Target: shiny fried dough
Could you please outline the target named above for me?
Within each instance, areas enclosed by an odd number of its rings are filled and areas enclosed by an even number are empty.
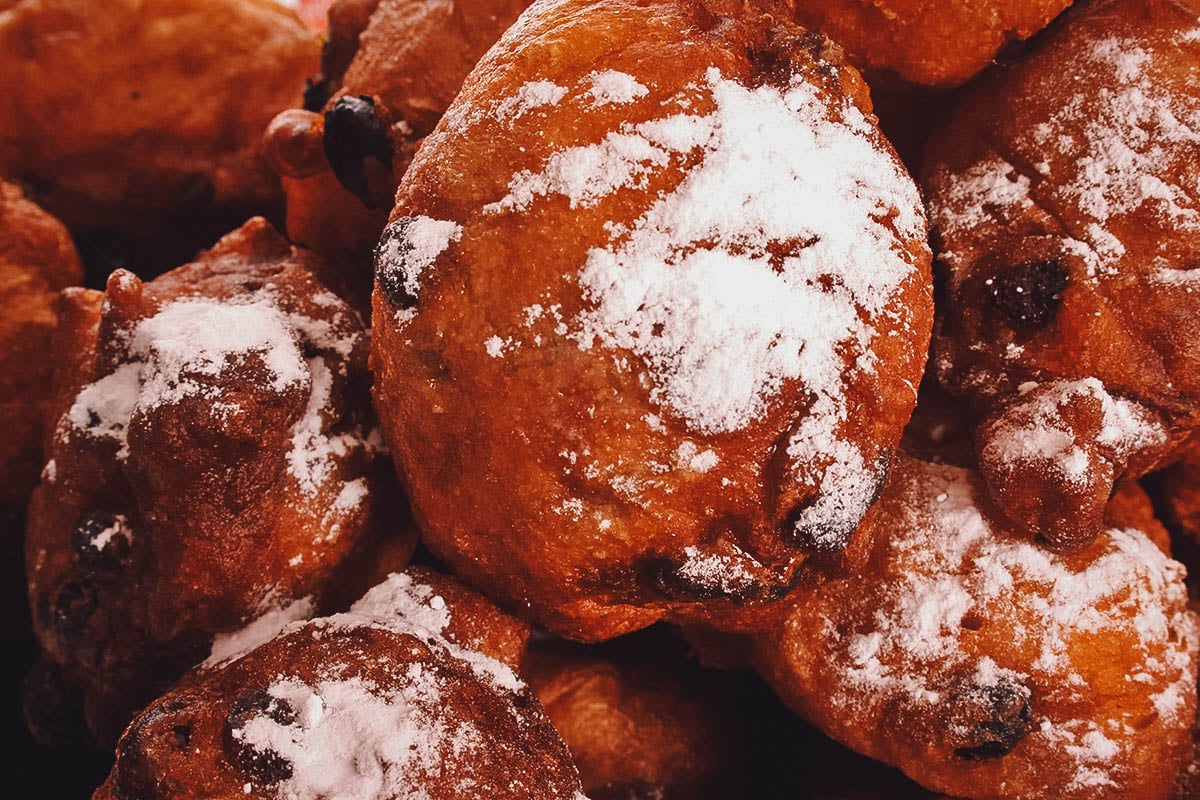
[[[128,272],[113,273],[106,295],[77,288],[64,293],[63,319],[52,359],[59,362],[47,466],[30,508],[26,551],[33,622],[46,659],[87,690],[88,723],[100,738],[114,734],[136,709],[203,655],[215,634],[236,629],[268,609],[313,602],[355,576],[340,569],[344,562],[364,571],[357,549],[371,543],[375,513],[384,501],[373,491],[386,466],[376,464],[376,448],[369,437],[365,334],[357,315],[316,281],[306,265],[312,257],[293,249],[260,218],[232,233],[199,260],[145,284]],[[411,536],[375,555],[402,566],[413,548]]]
[[[965,469],[902,459],[894,469],[873,522],[888,531],[868,566],[858,575],[801,593],[786,625],[755,638],[756,659],[764,675],[795,710],[850,747],[898,767],[932,789],[979,800],[1030,800],[1087,798],[1157,800],[1167,799],[1191,749],[1191,728],[1196,708],[1196,660],[1200,634],[1195,614],[1188,610],[1182,566],[1165,555],[1166,536],[1140,489],[1124,489],[1109,508],[1105,529],[1088,548],[1074,555],[1052,554],[992,512],[979,478]]]
[[[736,800],[743,796],[744,773],[740,721],[731,691],[733,682],[716,673],[704,672],[685,659],[678,645],[664,636],[642,635],[592,648],[551,640],[535,642],[527,653],[522,673],[566,743],[579,769],[584,790],[591,800],[628,800],[632,798],[660,798],[664,800]]]
[[[979,461],[993,496],[1011,519],[1063,549],[1083,547],[1097,534],[1114,483],[1171,463],[1200,423],[1200,302],[1195,269],[1200,252],[1200,144],[1194,127],[1200,111],[1200,6],[1189,0],[1117,0],[1080,6],[1021,63],[993,73],[971,87],[950,120],[930,140],[924,174],[939,260],[945,267],[947,292],[934,354],[943,385],[975,405]]]
[[[794,7],[797,21],[838,41],[856,66],[891,72],[912,83],[933,86],[956,86],[964,83],[991,63],[998,53],[1013,40],[1026,39],[1046,26],[1058,14],[1070,5],[1072,0],[988,0],[970,3],[920,0],[797,0]]]
[[[82,269],[70,236],[62,224],[27,199],[17,187],[0,181],[0,308],[4,309],[0,317],[0,429],[6,433],[0,438],[0,503],[23,506],[36,483],[43,464],[42,451],[43,421],[50,392],[52,361],[45,356],[57,323],[58,293],[63,289],[82,280]]]
[[[810,558],[827,567],[864,549],[851,536],[874,499],[912,406],[926,351],[931,305],[924,218],[912,183],[872,123],[863,84],[826,41],[746,4],[724,4],[739,16],[720,16],[705,2],[595,3],[571,0],[532,7],[481,62],[402,180],[391,222],[377,250],[373,326],[376,404],[429,547],[465,579],[566,637],[597,641],[666,618],[740,628],[766,625],[772,604],[797,580]]]

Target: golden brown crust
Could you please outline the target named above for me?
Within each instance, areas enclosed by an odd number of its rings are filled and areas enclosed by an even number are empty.
[[[1071,4],[1071,0],[990,0],[968,3],[925,0],[798,0],[795,5],[796,20],[805,26],[820,31],[842,45],[851,61],[860,67],[892,72],[915,84],[948,87],[961,85],[989,65],[1002,49],[1014,41],[1026,39],[1045,27],[1052,19]]]
[[[710,617],[719,625],[762,625],[769,604],[793,583],[812,551],[834,559],[867,509],[914,401],[931,320],[923,215],[908,178],[862,109],[866,88],[825,39],[776,20],[751,3],[738,18],[718,16],[703,3],[594,3],[548,2],[528,11],[479,65],[403,179],[392,221],[378,249],[373,341],[377,404],[430,548],[466,578],[569,638],[602,639],[669,618]],[[816,189],[830,163],[865,192]],[[838,305],[853,294],[861,306]],[[684,201],[693,190],[707,201]]]
[[[153,226],[168,220],[181,221],[219,209],[262,211],[280,195],[278,183],[257,155],[262,130],[276,112],[293,104],[318,64],[319,44],[290,11],[273,0],[20,0],[0,18],[0,118],[0,173],[36,185],[39,200],[74,229],[115,229],[139,237],[154,235]]]
[[[994,496],[1013,520],[1040,533],[1058,548],[1082,547],[1096,534],[1113,482],[1168,464],[1200,420],[1200,365],[1196,361],[1198,310],[1193,276],[1200,223],[1200,144],[1192,127],[1200,106],[1194,85],[1200,73],[1200,8],[1166,0],[1114,0],[1077,8],[1023,60],[970,88],[956,112],[928,143],[925,178],[940,260],[946,267],[947,298],[934,349],[941,380],[954,393],[965,396],[976,406],[979,459]]]
[[[593,648],[573,645],[557,640],[536,641],[528,653],[522,673],[566,743],[579,770],[584,791],[592,800],[626,800],[632,798],[711,800],[741,798],[746,776],[743,767],[739,722],[731,692],[733,681],[716,673],[706,673],[684,659],[679,645],[660,636],[643,635]]]
[[[6,432],[0,439],[0,504],[23,505],[36,483],[44,462],[41,451],[42,425],[49,397],[52,365],[46,354],[57,323],[57,302],[59,291],[82,280],[82,268],[67,230],[55,219],[26,199],[18,188],[0,180],[0,308],[4,308],[0,320],[0,428]]]
[[[983,800],[1069,798],[1167,798],[1190,752],[1190,729],[1196,706],[1197,617],[1188,607],[1182,567],[1164,554],[1165,536],[1140,489],[1125,488],[1110,513],[1108,527],[1088,549],[1070,556],[1052,554],[1004,522],[989,508],[979,476],[961,469],[904,459],[897,464],[875,520],[892,534],[861,575],[799,594],[788,624],[755,640],[759,668],[788,704],[837,739],[870,756],[900,767],[911,777],[936,791]]]
[[[31,605],[43,654],[88,690],[89,724],[103,738],[157,690],[205,654],[214,634],[235,630],[262,613],[349,580],[342,564],[358,565],[371,539],[384,536],[387,559],[401,566],[413,548],[413,536],[396,521],[372,530],[387,493],[376,492],[385,469],[369,439],[365,335],[359,317],[311,276],[311,256],[293,249],[261,218],[228,236],[196,262],[144,284],[127,272],[113,273],[107,294],[78,289],[64,294],[63,324],[56,341],[59,365],[45,477],[31,504],[27,548]]]

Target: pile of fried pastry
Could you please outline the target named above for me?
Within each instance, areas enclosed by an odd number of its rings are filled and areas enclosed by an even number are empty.
[[[0,0],[0,501],[23,514],[29,614],[42,654],[24,683],[26,724],[46,746],[84,736],[116,757],[94,800],[447,800],[451,798],[678,800],[775,797],[750,776],[743,731],[759,712],[730,690],[730,676],[753,670],[806,725],[915,781],[863,792],[791,779],[792,797],[831,800],[1156,800],[1200,798],[1196,695],[1200,632],[1184,564],[1200,556],[1200,4],[1195,0],[341,0]]]

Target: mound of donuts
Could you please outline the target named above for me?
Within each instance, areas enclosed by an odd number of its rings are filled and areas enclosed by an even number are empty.
[[[1200,1],[1168,0],[284,0],[0,0],[0,518],[5,550],[4,639],[11,651],[13,785],[42,797],[120,800],[1200,800]]]

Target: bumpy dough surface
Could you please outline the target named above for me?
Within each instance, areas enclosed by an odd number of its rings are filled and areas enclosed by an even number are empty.
[[[116,732],[141,705],[203,655],[215,634],[234,630],[265,611],[311,595],[317,601],[326,589],[353,578],[340,565],[370,571],[353,554],[373,541],[372,518],[383,501],[372,489],[385,474],[370,438],[366,335],[357,315],[316,281],[307,266],[312,257],[292,248],[260,218],[226,237],[198,260],[145,284],[128,272],[113,273],[106,294],[77,288],[64,293],[62,322],[50,360],[58,364],[46,468],[31,505],[26,549],[33,620],[45,657],[87,690],[88,722],[101,739]],[[410,533],[405,543],[389,543],[389,559],[403,563],[413,546]]]
[[[260,210],[280,193],[278,182],[257,155],[263,129],[275,113],[294,104],[319,63],[319,42],[290,11],[274,0],[6,0],[0,6],[0,174],[36,185],[39,200],[74,229],[111,228],[149,235],[145,228],[165,219],[182,221],[215,207]]]
[[[857,66],[892,72],[913,83],[934,86],[958,86],[989,65],[1006,44],[1033,36],[1070,4],[1072,0],[988,0],[968,3],[948,0],[795,0],[795,12],[798,22],[822,33],[839,43]]]
[[[1167,535],[1153,517],[1147,497],[1133,486],[1120,492],[1110,507],[1105,530],[1085,551],[1065,556],[1048,551],[993,513],[979,478],[965,469],[904,459],[895,467],[873,523],[888,532],[861,574],[800,593],[788,623],[755,639],[758,667],[789,705],[834,737],[864,754],[897,766],[931,789],[980,800],[1165,800],[1191,752],[1191,728],[1196,708],[1196,653],[1200,635],[1196,615],[1188,609],[1183,566],[1166,556]]]
[[[325,800],[452,800],[463,796],[510,800],[582,800],[577,773],[565,746],[530,691],[505,664],[473,647],[471,629],[495,623],[498,610],[486,611],[486,601],[443,577],[420,572],[393,574],[344,613],[289,625],[266,641],[220,665],[197,669],[139,715],[121,738],[115,767],[96,799],[249,800]]]
[[[747,780],[743,761],[741,727],[733,693],[736,682],[727,674],[702,671],[685,657],[682,646],[665,636],[648,633],[595,647],[575,645],[556,640],[535,642],[528,651],[522,673],[566,743],[579,769],[584,790],[591,800],[628,800],[632,798],[660,798],[664,800],[739,800]]]
[[[531,8],[481,62],[404,177],[390,223],[377,250],[373,332],[376,404],[430,548],[466,579],[570,638],[603,639],[668,617],[737,627],[763,625],[766,608],[792,585],[812,555],[836,562],[875,496],[914,402],[931,319],[924,216],[912,183],[873,124],[863,84],[823,38],[772,18],[752,3],[569,1]]]
[[[82,280],[82,268],[69,235],[61,223],[24,197],[18,188],[0,180],[0,307],[5,311],[0,317],[0,429],[6,432],[0,439],[0,504],[23,505],[37,481],[43,463],[41,446],[53,364],[46,356],[57,322],[58,292]]]
[[[934,349],[941,380],[952,392],[969,398],[977,409],[979,458],[992,494],[1010,517],[1061,548],[1082,547],[1097,533],[1114,481],[1140,475],[1177,457],[1182,442],[1200,426],[1200,272],[1200,93],[1200,6],[1189,0],[1111,0],[1076,9],[1018,65],[994,73],[971,87],[950,120],[930,139],[924,171],[938,260],[945,266],[948,292]]]

